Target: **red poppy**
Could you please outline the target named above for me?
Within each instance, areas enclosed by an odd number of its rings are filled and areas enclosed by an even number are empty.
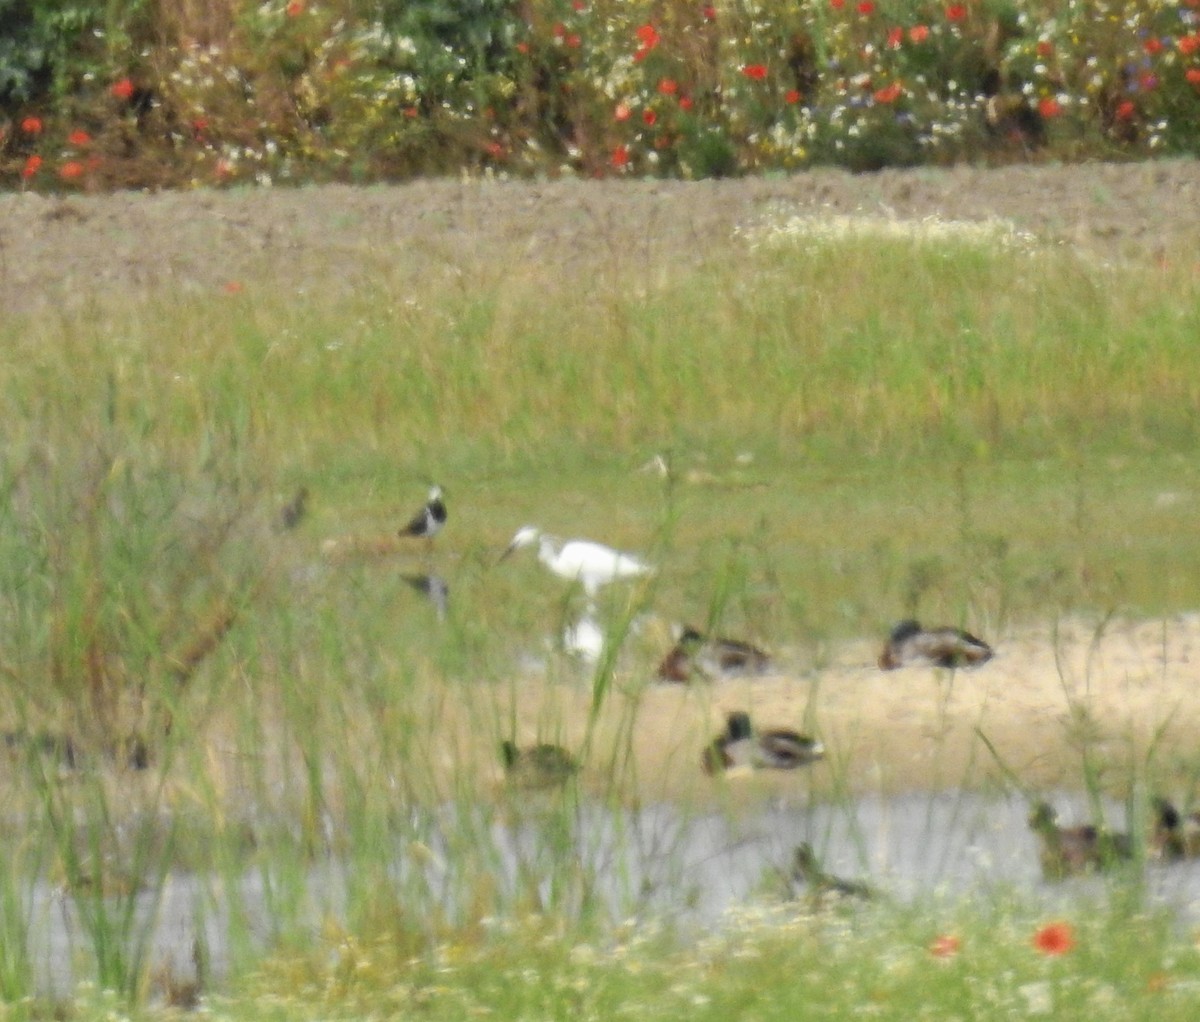
[[[528,54],[530,49],[528,42],[524,41],[521,41],[515,44],[515,49],[522,54]]]
[[[923,25],[916,25],[909,30],[909,37],[911,42],[918,44],[923,42],[929,37],[929,30],[927,26]]]
[[[706,21],[712,21],[716,19],[716,9],[714,5],[708,4],[703,9],[703,15]]]
[[[33,116],[27,116],[21,122],[21,130],[25,133],[31,135],[39,135],[43,129],[43,122],[39,117]]]
[[[297,17],[305,12],[305,3],[301,0],[289,0],[285,8],[285,14],[289,17]]]
[[[899,27],[895,27],[888,32],[886,45],[890,48],[895,49],[899,48],[902,43],[904,34],[903,29]]]
[[[614,110],[614,119],[620,122],[628,120],[631,115],[631,110],[628,104],[622,102],[617,104]]]
[[[766,66],[761,64],[744,65],[740,72],[746,77],[752,80],[762,80],[766,78],[768,73]]]
[[[641,44],[641,48],[648,51],[656,46],[660,40],[660,36],[652,24],[648,23],[636,28],[635,35]]]
[[[85,131],[81,129],[76,129],[69,134],[67,140],[70,145],[80,147],[88,145],[91,141],[91,136]]]
[[[643,111],[642,118],[643,122],[648,126],[653,126],[657,120],[657,115],[655,111],[651,109],[647,109]]]
[[[1162,41],[1157,37],[1152,36],[1147,38],[1143,44],[1143,48],[1146,53],[1150,55],[1158,54],[1163,48]]]
[[[955,3],[946,7],[945,14],[948,20],[954,22],[965,20],[968,13],[966,5],[961,3]]]
[[[1038,110],[1041,116],[1048,119],[1058,116],[1062,112],[1059,102],[1053,97],[1043,97],[1038,104]]]
[[[64,180],[68,181],[77,179],[83,175],[84,171],[84,165],[77,161],[70,161],[63,164],[59,170],[59,176]]]
[[[658,83],[657,89],[660,94],[667,95],[672,95],[676,94],[678,90],[678,86],[676,80],[665,78]]]
[[[576,12],[583,12],[586,8],[586,3],[582,0],[572,0],[572,9]]]
[[[873,0],[860,0],[857,6],[858,13],[865,16],[874,12],[875,6]]]
[[[498,159],[504,155],[504,147],[499,141],[493,140],[484,148],[488,155],[494,159]]]
[[[111,95],[118,99],[126,101],[132,98],[136,88],[130,79],[127,77],[114,82],[110,87],[110,91]]]
[[[684,96],[679,98],[679,109],[686,112],[692,111],[694,105],[693,101],[689,96]]]
[[[1128,120],[1133,117],[1135,110],[1135,105],[1130,99],[1122,102],[1116,107],[1115,116],[1117,120]]]
[[[801,98],[801,93],[795,89],[786,91],[784,98],[786,103],[791,104],[795,104],[799,102]]]
[[[1041,953],[1050,956],[1059,956],[1069,952],[1075,947],[1075,939],[1073,929],[1067,922],[1055,922],[1046,925],[1039,929],[1033,936],[1033,946]]]
[[[1140,88],[1144,91],[1151,91],[1159,86],[1159,78],[1151,72],[1146,72],[1141,75],[1138,80]]]
[[[223,286],[223,291],[228,294],[236,294],[241,292],[244,290],[244,286],[242,282],[235,280],[228,280]]]
[[[837,9],[839,10],[843,8],[846,0],[830,0],[830,5],[833,9]]]
[[[1200,86],[1200,68],[1190,68],[1186,71],[1185,76],[1186,80],[1191,84],[1196,86]]]
[[[929,953],[936,958],[947,959],[955,956],[961,951],[961,939],[955,934],[944,934],[935,938],[929,946]]]
[[[552,29],[552,33],[556,39],[562,39],[566,36],[567,32],[565,25],[560,22],[554,25]]]
[[[28,157],[22,170],[22,177],[27,180],[31,178],[38,172],[42,165],[44,159],[39,155],[35,154]]]
[[[628,164],[630,156],[628,148],[623,145],[619,145],[612,152],[610,160],[612,166],[619,169],[624,167]]]
[[[204,133],[209,127],[209,120],[205,117],[196,117],[191,123],[192,130],[194,136],[198,137]]]
[[[902,94],[902,86],[898,83],[893,83],[878,90],[874,94],[874,98],[876,102],[883,104],[889,104],[895,102]]]
[[[641,63],[650,52],[650,48],[646,47],[639,47],[635,52],[633,56],[634,63]]]
[[[215,163],[215,173],[218,178],[224,178],[232,176],[234,172],[234,167],[228,160],[220,159]]]
[[[577,33],[569,33],[565,39],[565,44],[570,48],[578,48],[581,44],[581,35]]]
[[[1040,57],[1046,58],[1052,55],[1054,48],[1052,43],[1048,40],[1039,40],[1035,47],[1037,55]]]
[[[1186,36],[1180,37],[1177,42],[1178,48],[1183,55],[1190,55],[1196,52],[1200,47],[1200,33],[1193,33]]]

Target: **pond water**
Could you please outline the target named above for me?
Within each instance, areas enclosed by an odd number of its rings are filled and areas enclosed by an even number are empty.
[[[810,842],[827,871],[846,878],[866,880],[885,896],[901,902],[1015,891],[1046,901],[1048,909],[1104,893],[1106,882],[1096,876],[1049,884],[1041,878],[1036,841],[1027,825],[1029,806],[1023,798],[951,792],[868,798],[842,804],[790,805],[779,801],[733,814],[710,812],[686,814],[671,804],[619,811],[583,803],[565,818],[537,795],[523,801],[519,818],[463,820],[460,810],[446,808],[422,823],[421,856],[398,852],[395,877],[402,882],[411,870],[421,870],[423,883],[452,909],[463,883],[454,866],[453,849],[468,831],[475,846],[483,841],[501,887],[533,882],[550,899],[547,861],[562,861],[563,841],[570,842],[585,875],[596,877],[592,892],[616,918],[654,917],[711,930],[729,909],[780,890],[796,844]],[[347,865],[331,861],[307,868],[290,886],[273,883],[266,872],[248,872],[230,891],[210,877],[170,875],[159,900],[148,892],[137,895],[135,913],[149,935],[149,960],[185,978],[193,971],[193,943],[203,940],[213,975],[227,971],[231,912],[249,924],[242,937],[252,946],[267,945],[279,917],[279,898],[300,898],[299,916],[314,926],[346,911]],[[90,946],[74,899],[42,883],[31,897],[31,945],[40,989],[61,994],[89,972]],[[1182,925],[1200,924],[1200,860],[1172,864],[1148,863],[1142,873],[1147,904],[1173,907]],[[1052,797],[1064,826],[1090,818],[1089,808],[1081,795]],[[1105,818],[1114,829],[1123,829],[1123,808],[1105,802]]]

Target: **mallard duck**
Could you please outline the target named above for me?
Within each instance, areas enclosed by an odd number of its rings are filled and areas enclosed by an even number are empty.
[[[409,537],[424,538],[430,541],[440,532],[447,520],[447,510],[443,499],[444,495],[440,486],[435,485],[430,489],[426,503],[399,532],[400,537]]]
[[[685,627],[674,647],[660,663],[657,674],[661,680],[685,683],[697,675],[709,678],[735,677],[765,673],[770,667],[770,658],[765,652],[746,642],[722,637],[708,638],[692,627]]]
[[[885,670],[895,669],[915,661],[923,661],[942,668],[957,668],[978,666],[991,658],[995,653],[987,643],[966,631],[951,627],[924,629],[916,620],[908,619],[898,623],[892,630],[878,661],[879,667]]]
[[[506,740],[501,743],[501,756],[505,771],[510,782],[519,787],[534,789],[552,787],[562,784],[579,769],[578,763],[567,751],[557,745],[542,743],[523,749],[518,748],[514,742]]]
[[[798,845],[794,852],[791,874],[791,880],[795,883],[804,885],[814,900],[824,900],[850,898],[867,900],[875,897],[876,893],[872,887],[864,882],[846,880],[824,871],[816,857],[811,845],[806,842]]]
[[[785,729],[754,730],[749,715],[742,711],[728,713],[726,731],[714,738],[704,751],[702,762],[705,772],[712,774],[734,767],[747,767],[755,769],[794,769],[822,758],[824,751],[822,744],[813,738]]]
[[[1091,870],[1099,870],[1111,867],[1120,861],[1132,858],[1133,850],[1129,835],[1109,832],[1090,825],[1059,827],[1057,823],[1057,813],[1048,803],[1040,802],[1029,816],[1029,826],[1040,839],[1040,859],[1044,876],[1049,879],[1057,879]]]
[[[1156,817],[1154,829],[1151,836],[1150,848],[1155,857],[1170,860],[1200,857],[1200,813],[1194,812],[1184,817],[1169,800],[1160,797],[1153,800]]]

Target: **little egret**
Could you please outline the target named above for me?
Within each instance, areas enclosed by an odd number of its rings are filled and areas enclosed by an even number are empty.
[[[447,512],[443,499],[443,492],[440,486],[435,485],[430,490],[426,504],[418,511],[407,525],[398,532],[401,537],[415,537],[430,540],[441,530],[447,519]]]
[[[501,558],[502,561],[517,550],[536,543],[538,547],[538,558],[551,572],[566,580],[580,582],[588,596],[594,596],[599,587],[615,580],[643,576],[652,572],[653,568],[631,555],[588,540],[563,541],[531,526],[525,526],[517,531]]]
[[[973,667],[983,663],[993,657],[993,650],[986,642],[965,631],[950,627],[923,629],[916,620],[900,621],[892,630],[878,661],[880,669],[891,670],[912,662],[921,661],[943,668]]]
[[[749,715],[742,711],[728,713],[726,730],[715,738],[705,749],[702,761],[706,773],[711,774],[734,767],[749,767],[755,769],[792,769],[809,764],[823,757],[825,749],[819,741],[786,729],[753,730]]]

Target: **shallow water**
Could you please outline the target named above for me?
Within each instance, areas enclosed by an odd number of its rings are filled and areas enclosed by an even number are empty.
[[[804,806],[777,803],[733,816],[712,812],[688,815],[665,803],[630,812],[583,803],[565,817],[540,795],[523,801],[519,820],[464,819],[461,811],[447,807],[421,825],[422,856],[398,852],[394,878],[401,883],[419,870],[422,882],[453,913],[464,881],[455,868],[452,850],[468,828],[474,851],[484,841],[502,889],[516,890],[531,877],[546,900],[551,898],[548,861],[563,862],[562,842],[567,840],[583,867],[579,874],[597,878],[592,893],[615,918],[667,918],[681,925],[713,929],[729,909],[782,890],[784,872],[798,842],[811,842],[826,870],[842,877],[867,880],[885,896],[902,902],[1016,891],[1056,907],[1104,893],[1105,881],[1091,877],[1050,884],[1041,879],[1035,839],[1027,826],[1028,804],[1021,798],[947,792]],[[284,914],[314,929],[323,920],[344,915],[348,888],[347,865],[331,860],[282,885],[263,871],[247,872],[232,891],[211,878],[182,874],[168,877],[160,903],[147,891],[136,896],[137,920],[150,931],[149,961],[183,979],[193,974],[193,945],[203,942],[211,975],[220,976],[242,949],[268,946],[280,915],[280,899],[291,902]],[[30,941],[39,989],[60,995],[95,971],[79,910],[73,899],[43,882],[32,892]],[[1173,906],[1186,926],[1200,922],[1200,862],[1145,865],[1145,893],[1149,905]],[[1065,825],[1089,818],[1088,807],[1080,797],[1063,795],[1052,799]],[[1105,817],[1113,829],[1122,829],[1123,810],[1108,802]]]

